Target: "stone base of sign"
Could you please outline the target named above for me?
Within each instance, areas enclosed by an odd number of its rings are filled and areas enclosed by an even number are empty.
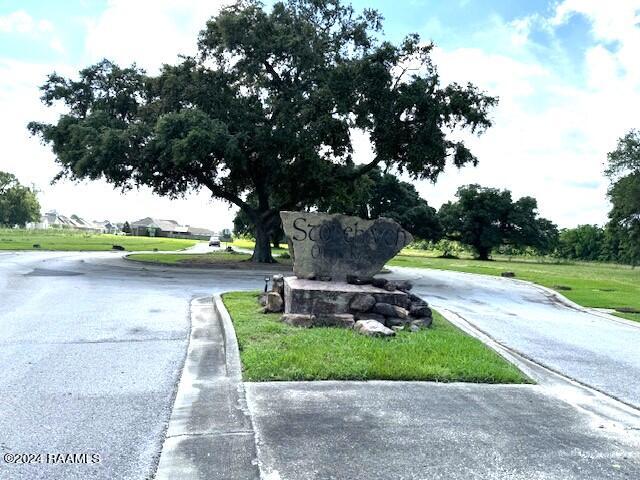
[[[411,303],[406,292],[398,291],[390,292],[384,289],[375,287],[371,285],[354,285],[343,282],[331,282],[301,279],[294,277],[285,277],[284,282],[284,301],[286,314],[300,314],[320,316],[330,314],[349,314],[356,310],[361,303],[367,304],[363,299],[372,298],[376,301],[370,304],[371,309],[378,303],[394,305],[403,308]]]

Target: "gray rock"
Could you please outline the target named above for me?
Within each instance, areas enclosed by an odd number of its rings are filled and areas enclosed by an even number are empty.
[[[268,292],[267,291],[265,309],[265,313],[277,313],[283,311],[284,304],[282,296],[279,293],[272,291]]]
[[[376,300],[374,296],[369,294],[360,294],[355,296],[351,301],[349,306],[350,310],[358,312],[366,312],[370,310],[376,304]]]
[[[391,317],[395,316],[395,312],[394,305],[387,303],[376,303],[373,308],[373,312],[382,315],[386,317]]]
[[[512,278],[516,276],[514,272],[508,271],[506,271],[501,273],[501,276],[507,278]]]
[[[386,283],[386,284],[383,288],[388,291],[392,292],[396,290],[397,288],[396,283],[391,281],[390,281]]]
[[[355,323],[354,316],[350,314],[320,314],[315,316],[314,326],[333,327],[348,328],[352,328]]]
[[[294,256],[294,272],[297,277],[306,279],[330,277],[332,281],[346,281],[347,275],[364,278],[372,277],[405,246],[413,240],[411,235],[392,219],[380,218],[373,220],[366,220],[356,217],[315,212],[280,212],[283,228],[293,248]]]
[[[386,317],[384,323],[386,326],[391,328],[395,326],[404,326],[407,324],[411,323],[412,320],[410,318],[390,317]]]
[[[284,276],[282,275],[273,275],[272,278],[272,291],[276,292],[282,296],[283,298],[284,296]]]
[[[390,328],[395,332],[398,332],[404,330],[404,325],[395,325]]]
[[[376,277],[372,279],[371,284],[376,287],[379,288],[384,288],[389,281],[389,280],[385,278]]]
[[[376,313],[370,312],[359,312],[354,315],[354,316],[356,320],[374,320],[379,322],[385,324],[385,317],[382,315]]]
[[[400,281],[396,281],[396,288],[399,290],[406,292],[410,291],[413,287],[413,284],[408,280],[402,280]]]
[[[395,331],[386,327],[382,324],[374,320],[360,320],[356,322],[353,329],[360,333],[369,336],[395,336]]]
[[[406,309],[395,305],[384,303],[376,303],[373,308],[374,312],[385,316],[386,317],[392,317],[407,318],[409,315],[409,311]]]
[[[314,326],[315,322],[315,315],[295,314],[284,314],[281,319],[285,323],[292,326],[299,327],[310,328]]]
[[[431,317],[424,317],[426,318],[416,319],[411,321],[410,324],[410,328],[416,327],[417,329],[421,329],[428,328],[432,325],[432,321],[433,321]]]
[[[418,318],[428,317],[432,317],[432,311],[427,305],[415,303],[411,305],[409,311],[411,316]]]
[[[412,293],[408,293],[408,296],[411,302],[422,302],[423,300],[419,297],[416,295]]]

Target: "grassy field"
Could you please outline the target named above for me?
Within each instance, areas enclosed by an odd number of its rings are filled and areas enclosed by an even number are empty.
[[[502,272],[511,271],[515,273],[517,278],[530,281],[556,290],[568,298],[581,305],[588,307],[609,308],[628,307],[640,309],[640,269],[622,265],[587,262],[545,263],[523,259],[484,261],[469,259],[449,259],[435,258],[422,251],[405,251],[391,261],[388,265],[397,266],[440,269],[499,276]],[[618,316],[634,320],[640,320],[640,314],[626,313]]]
[[[243,367],[243,376],[246,381],[323,380],[370,380],[375,379],[398,380],[425,380],[445,382],[524,383],[530,382],[521,372],[479,341],[463,333],[434,312],[433,328],[419,332],[399,332],[396,337],[387,339],[366,337],[351,330],[336,328],[324,328],[306,329],[289,326],[279,321],[280,314],[262,314],[257,300],[258,292],[232,292],[224,295],[223,300],[232,317],[238,339]]]
[[[56,230],[52,229],[44,230],[0,229],[0,250],[38,250],[33,245],[40,245],[39,250],[72,251],[99,251],[112,250],[112,245],[119,245],[130,251],[138,251],[158,249],[160,251],[169,251],[183,249],[195,245],[198,241],[168,238],[150,237],[120,236],[105,234],[92,234],[66,230]]]

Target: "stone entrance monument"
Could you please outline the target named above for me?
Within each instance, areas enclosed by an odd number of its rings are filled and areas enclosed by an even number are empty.
[[[348,276],[367,279],[379,272],[386,262],[395,256],[400,250],[413,241],[412,236],[393,220],[385,218],[373,220],[364,220],[357,217],[319,213],[281,212],[283,228],[294,253],[294,273],[298,278],[331,281],[346,281]]]
[[[283,296],[284,304],[283,322],[293,325],[307,327],[334,326],[353,328],[363,334],[379,336],[393,336],[396,330],[407,328],[413,331],[430,326],[432,315],[427,303],[409,292],[412,285],[408,282],[391,282],[381,278],[374,278],[388,261],[413,240],[411,235],[393,220],[385,218],[366,220],[356,217],[321,213],[281,212],[284,229],[294,261],[294,277],[274,278],[274,290]]]

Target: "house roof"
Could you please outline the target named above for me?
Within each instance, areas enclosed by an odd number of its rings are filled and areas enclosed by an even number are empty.
[[[179,223],[174,220],[157,219],[150,217],[145,218],[131,223],[131,227],[138,227],[157,228],[163,231],[176,232],[181,233],[185,233],[188,231],[188,227],[180,225]]]
[[[188,232],[193,235],[205,235],[212,236],[216,234],[217,233],[213,231],[205,228],[193,227],[189,226],[188,228]]]

